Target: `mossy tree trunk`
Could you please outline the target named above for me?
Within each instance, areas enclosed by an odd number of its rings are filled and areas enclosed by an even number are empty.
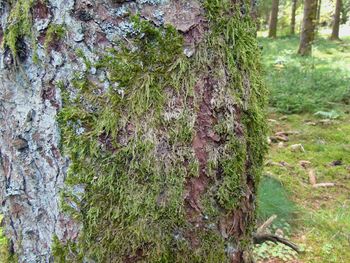
[[[291,35],[295,35],[296,17],[296,12],[298,0],[292,0],[292,7],[291,16],[290,33]]]
[[[319,0],[304,0],[304,15],[303,19],[299,45],[298,54],[305,56],[311,55],[312,51],[312,44],[314,40],[315,36],[316,19],[317,7],[317,1]]]
[[[340,18],[342,2],[341,0],[336,0],[335,12],[334,13],[332,24],[332,33],[330,37],[331,40],[340,40],[339,36],[340,22]]]
[[[278,13],[279,9],[279,0],[272,0],[272,4],[270,16],[269,26],[269,30],[268,37],[272,38],[276,38],[277,34]]]
[[[10,252],[16,256],[19,262],[156,262],[251,262],[252,235],[255,225],[256,190],[266,149],[265,104],[265,88],[260,76],[259,51],[256,40],[254,24],[249,14],[250,2],[226,0],[213,1],[141,0],[134,1],[38,0],[2,1],[1,17],[1,80],[0,193]]]

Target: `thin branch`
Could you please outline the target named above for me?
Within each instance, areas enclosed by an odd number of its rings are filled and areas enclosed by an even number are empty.
[[[290,241],[284,238],[280,237],[276,235],[270,234],[255,234],[253,237],[254,244],[261,244],[265,242],[270,241],[276,243],[281,243],[291,248],[298,253],[300,253],[301,252],[298,246]]]
[[[265,231],[273,222],[277,217],[277,215],[273,215],[268,219],[258,228],[256,232],[259,234],[265,232]]]

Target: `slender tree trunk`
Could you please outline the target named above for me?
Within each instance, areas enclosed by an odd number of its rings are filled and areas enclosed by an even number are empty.
[[[317,6],[317,0],[305,0],[304,3],[304,14],[301,33],[300,38],[300,42],[299,46],[298,53],[299,54],[303,56],[311,55],[312,51],[312,42],[314,41],[315,33]]]
[[[335,11],[332,24],[332,33],[330,39],[333,40],[340,40],[339,35],[340,21],[340,17],[342,2],[341,0],[336,0],[336,4]]]
[[[295,22],[296,15],[297,3],[298,0],[292,0],[292,5],[291,18],[290,31],[291,35],[294,35],[295,33],[296,20]]]
[[[321,14],[321,10],[322,0],[319,0],[317,6],[317,19],[316,17],[317,21],[317,25],[319,25],[320,21]]]
[[[272,0],[272,5],[270,17],[269,28],[269,32],[268,37],[272,38],[276,38],[277,34],[277,28],[278,18],[279,0]]]
[[[317,9],[316,20],[315,31],[315,35],[319,34],[318,33],[318,32],[320,25],[321,8],[322,1],[323,0],[318,0],[317,3]]]
[[[260,25],[258,9],[258,5],[257,0],[250,0],[250,15],[252,19],[256,26],[256,34],[260,29],[261,25]]]
[[[151,1],[19,0],[4,2],[1,11],[1,34],[0,109],[0,199],[3,208],[5,232],[9,240],[9,251],[17,256],[18,262],[186,262],[229,263],[252,262],[250,255],[255,221],[256,190],[266,149],[265,104],[265,88],[260,76],[259,51],[251,17],[244,10],[244,6],[233,1],[229,6],[226,1]]]

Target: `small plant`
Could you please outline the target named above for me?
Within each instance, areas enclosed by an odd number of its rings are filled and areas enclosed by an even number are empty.
[[[291,248],[279,243],[277,244],[269,241],[260,245],[256,245],[254,251],[254,255],[257,260],[260,261],[271,259],[278,259],[284,262],[289,262],[293,260],[294,259],[296,259],[298,254],[292,249]]]

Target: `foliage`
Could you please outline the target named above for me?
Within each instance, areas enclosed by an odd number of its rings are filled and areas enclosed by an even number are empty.
[[[298,255],[296,251],[295,251],[289,247],[279,243],[277,244],[274,243],[270,241],[269,241],[260,245],[256,245],[255,249],[254,250],[254,255],[257,261],[259,262],[263,260],[272,260],[270,259],[276,260],[276,259],[283,262],[291,262],[295,259],[296,259]]]

